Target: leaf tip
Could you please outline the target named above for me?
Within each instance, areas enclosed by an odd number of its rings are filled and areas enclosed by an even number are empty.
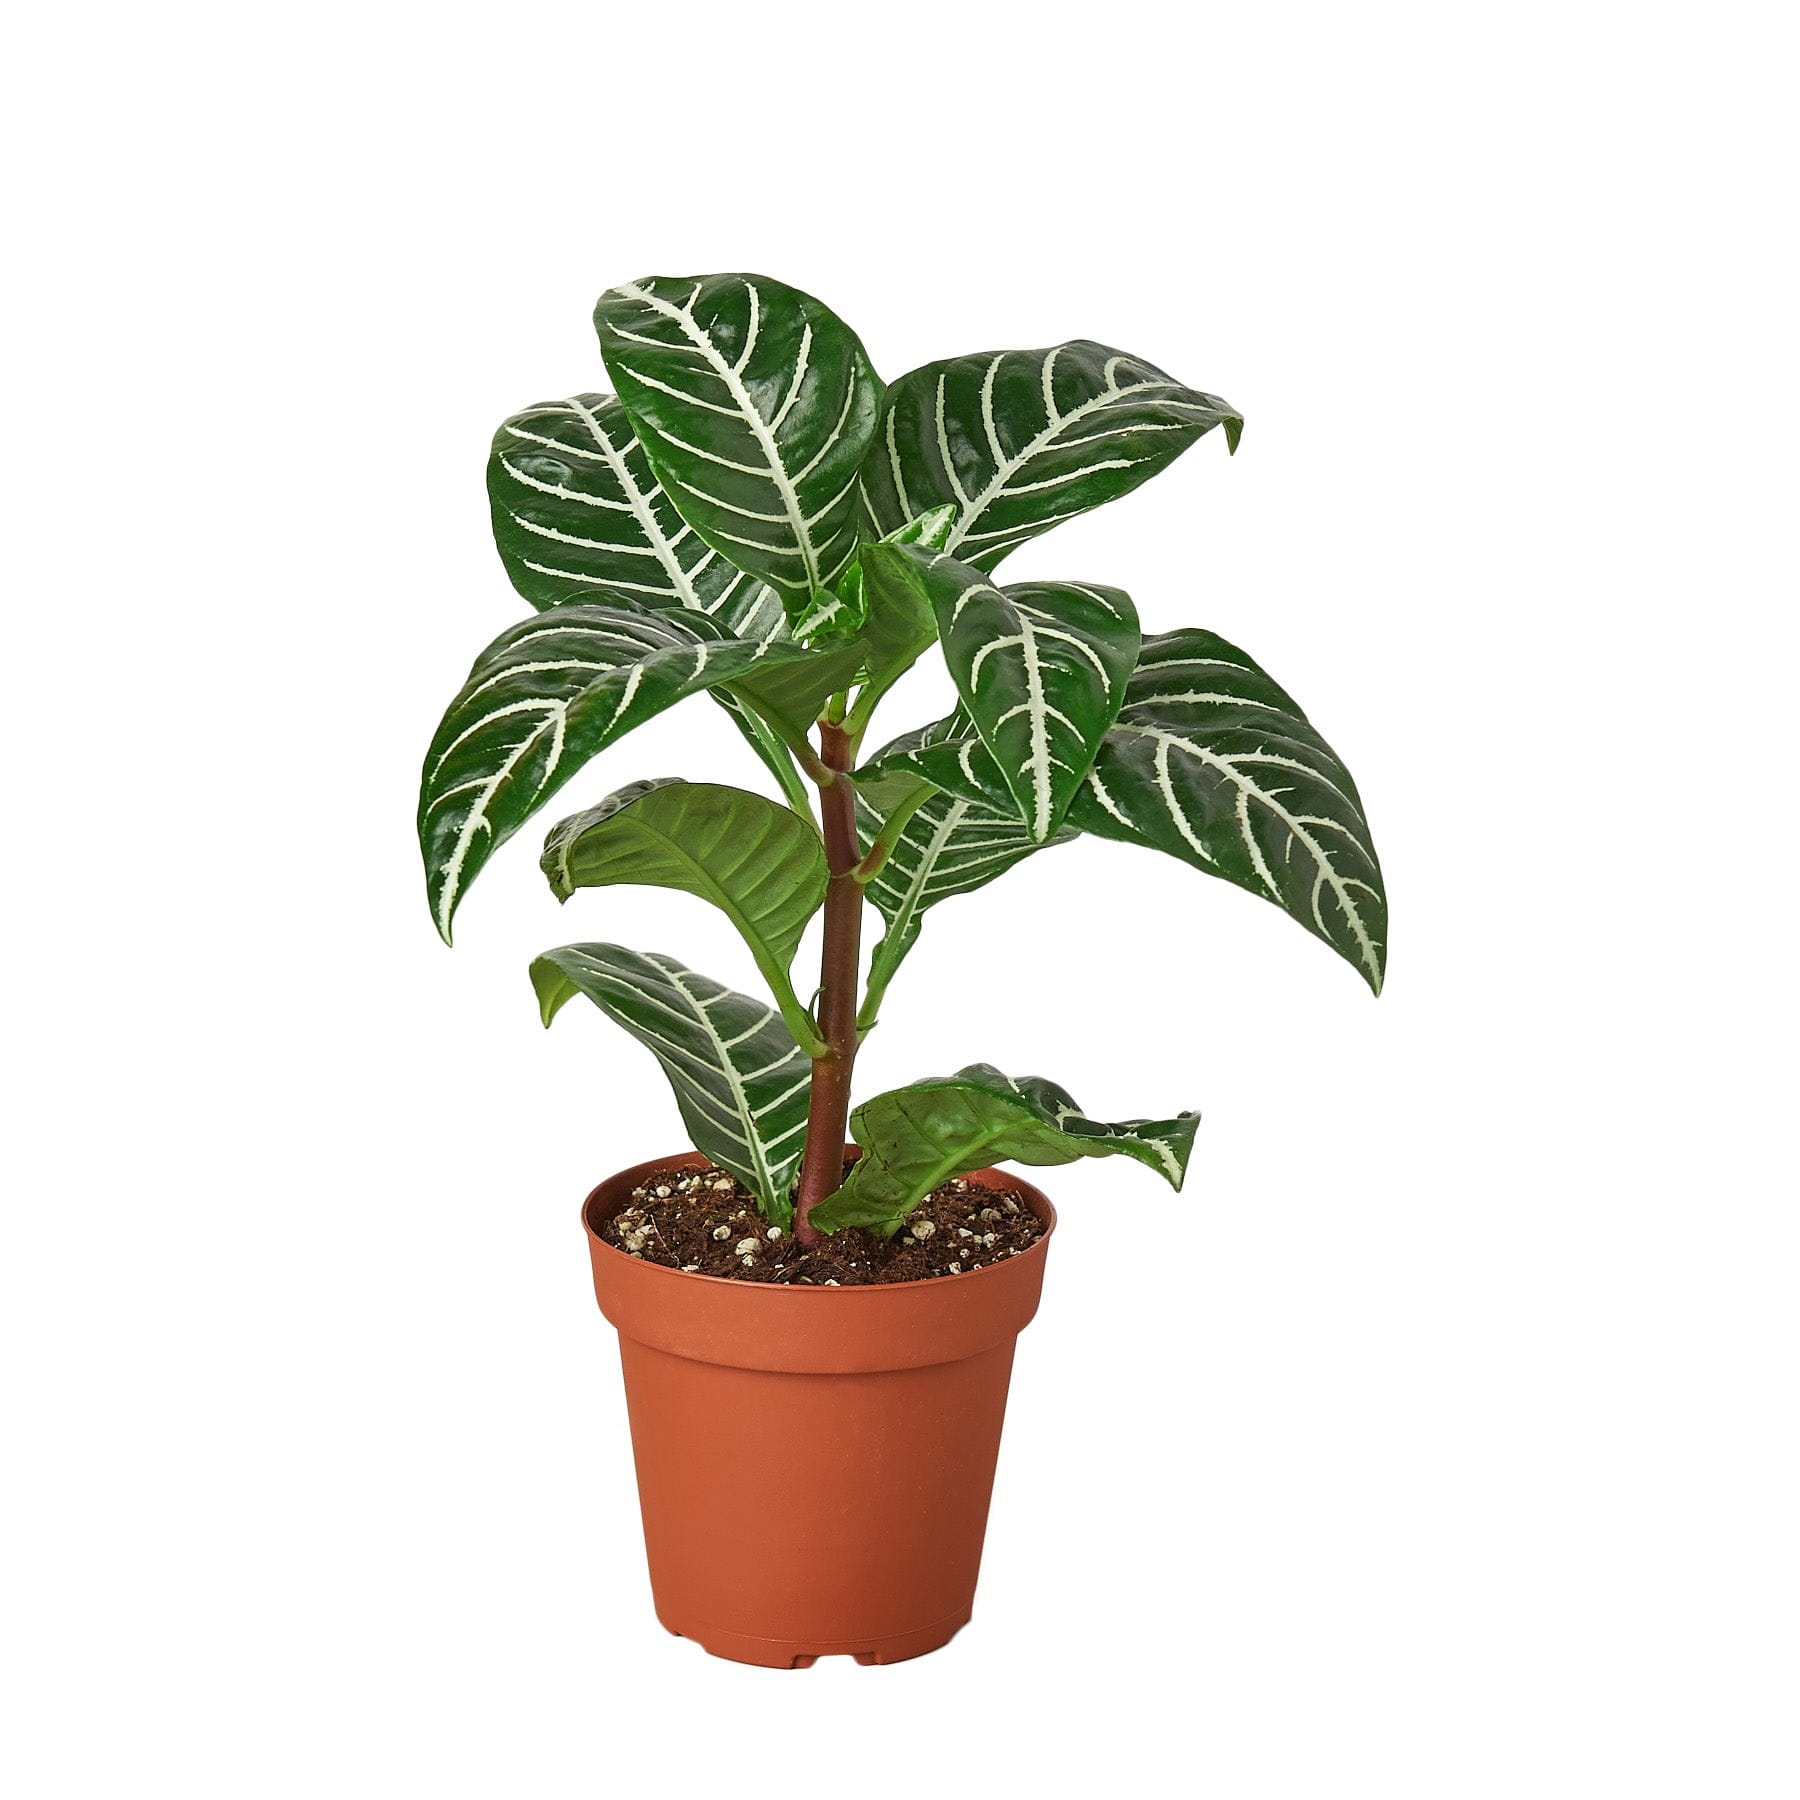
[[[534,958],[527,971],[537,999],[541,1025],[547,1030],[573,990],[551,955],[547,954]]]
[[[1229,454],[1236,455],[1243,434],[1244,422],[1242,415],[1228,414],[1223,421],[1224,430]]]

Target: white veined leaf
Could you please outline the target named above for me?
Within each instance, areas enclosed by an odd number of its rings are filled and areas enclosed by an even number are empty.
[[[945,718],[896,740],[855,771],[857,787],[878,806],[886,806],[903,797],[919,779],[947,794],[996,810],[1025,828],[995,760],[979,736],[961,703]]]
[[[903,376],[891,386],[860,487],[871,535],[881,535],[928,507],[954,503],[959,513],[943,547],[959,559],[987,572],[1027,539],[1141,485],[1209,430],[1223,425],[1229,448],[1236,450],[1243,419],[1226,401],[1183,385],[1142,360],[1086,339],[1045,349],[974,354],[928,364]]]
[[[495,542],[513,586],[536,608],[575,602],[641,605],[654,610],[686,608],[707,613],[742,636],[758,635],[755,605],[780,611],[778,599],[699,538],[663,492],[622,405],[608,393],[584,393],[530,407],[502,422],[493,441],[486,474]]]
[[[1024,583],[1002,589],[990,584],[980,572],[947,556],[904,551],[926,579],[947,665],[969,716],[992,755],[1019,815],[1036,841],[1045,842],[1059,825],[1123,699],[1139,645],[1138,617],[1129,596],[1117,588],[1062,582]]]
[[[495,435],[487,470],[495,542],[513,585],[534,607],[594,604],[704,613],[730,635],[773,643],[788,636],[782,599],[773,589],[730,563],[692,531],[661,488],[622,405],[609,394],[585,393],[531,407],[505,420]],[[736,695],[721,687],[712,691],[762,759],[783,778],[787,756]]]
[[[701,613],[648,613],[619,607],[563,605],[511,627],[483,651],[433,736],[422,775],[418,825],[434,919],[447,942],[460,897],[493,852],[585,763],[620,735],[690,694],[800,651],[728,636]]]
[[[550,950],[533,961],[531,975],[545,1026],[575,993],[583,994],[657,1056],[671,1084],[694,1147],[749,1186],[766,1218],[785,1227],[792,1216],[790,1192],[804,1147],[812,1066],[775,1010],[687,968],[673,958],[602,943],[582,943]]]
[[[1072,841],[1079,834],[1065,827],[1043,845],[1034,840],[1003,793],[1001,806],[938,791],[916,808],[864,892],[886,921],[886,931],[872,958],[863,1029],[872,1025],[889,981],[919,936],[924,913],[942,901],[986,885],[1038,849]],[[894,805],[915,790],[918,776],[904,774],[884,792],[883,769],[900,767],[902,757],[928,743],[974,741],[967,717],[959,708],[944,720],[898,739],[856,774],[859,829],[865,844],[874,838]]]
[[[1068,817],[1081,831],[1157,848],[1272,901],[1344,956],[1379,994],[1385,969],[1387,924],[1385,888],[1362,803],[1348,770],[1292,699],[1242,651],[1210,632],[1190,628],[1145,639],[1118,721],[1109,732]]]
[[[896,661],[902,671],[936,634],[922,590],[898,594],[900,617],[887,617],[895,598],[891,582],[880,592],[870,592],[870,581],[876,566],[877,545],[863,545],[846,568],[833,591],[811,601],[794,622],[794,636],[803,642],[856,633],[872,626],[868,662],[871,674],[893,675]],[[945,505],[918,516],[878,542],[882,545],[916,544],[927,550],[940,550],[954,522],[956,508]]]
[[[853,556],[858,539],[856,479],[879,413],[882,388],[856,335],[813,297],[762,276],[729,274],[687,278],[657,278],[621,285],[602,296],[594,315],[608,369],[663,490],[698,535],[734,565],[758,576],[781,592],[791,615],[832,586]]]
[[[1005,1159],[1042,1167],[1094,1156],[1126,1155],[1155,1170],[1177,1190],[1182,1185],[1200,1116],[1192,1111],[1167,1120],[1131,1120],[1110,1125],[1085,1117],[1067,1092],[1044,1078],[1011,1078],[990,1065],[976,1063],[950,1077],[924,1080],[876,1097],[856,1109],[851,1118],[852,1132],[863,1152],[841,1189],[812,1211],[811,1220],[824,1232],[855,1226],[891,1236],[918,1202],[946,1179]]]
[[[1079,834],[1064,828],[1042,844],[1035,840],[1015,815],[948,794],[936,793],[912,814],[884,864],[868,884],[865,892],[887,921],[887,931],[876,949],[871,972],[871,985],[879,974],[882,987],[919,937],[923,913],[943,900],[981,888],[1037,850],[1073,840]],[[861,811],[865,839],[880,827],[881,814],[864,802]]]
[[[1294,702],[1246,653],[1210,632],[1190,629],[1144,638],[1122,707],[1068,811],[1067,823],[1082,832],[1157,849],[1274,902],[1344,957],[1378,994],[1385,974],[1387,922],[1384,884],[1363,805],[1347,768]],[[863,792],[904,792],[905,784],[922,778],[948,795],[991,807],[1005,803],[1006,791],[999,767],[959,710],[926,731],[896,742],[857,772]]]

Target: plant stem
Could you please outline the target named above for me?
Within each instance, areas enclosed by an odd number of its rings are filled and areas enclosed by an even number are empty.
[[[819,788],[822,829],[829,879],[823,914],[824,931],[820,986],[816,1015],[826,1052],[813,1062],[805,1152],[795,1198],[795,1236],[803,1245],[818,1242],[819,1234],[810,1224],[811,1209],[841,1186],[852,1069],[858,1042],[856,1017],[863,887],[856,877],[861,855],[856,829],[854,788],[845,775],[854,767],[858,738],[827,718],[820,722],[821,761],[831,778]]]

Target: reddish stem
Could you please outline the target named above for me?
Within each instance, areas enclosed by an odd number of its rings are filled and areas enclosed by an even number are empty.
[[[820,789],[821,825],[829,877],[823,913],[823,949],[817,1021],[827,1052],[813,1063],[805,1152],[796,1193],[795,1237],[803,1244],[816,1243],[820,1235],[810,1224],[810,1211],[841,1185],[852,1070],[858,1039],[856,1023],[863,889],[854,874],[862,856],[856,832],[854,790],[846,775],[854,761],[855,740],[837,724],[820,722],[821,759],[836,777]]]

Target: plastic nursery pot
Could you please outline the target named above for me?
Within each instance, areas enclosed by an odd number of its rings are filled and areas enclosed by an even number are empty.
[[[643,1163],[602,1182],[583,1206],[597,1299],[619,1338],[651,1582],[659,1621],[719,1657],[775,1668],[806,1667],[821,1655],[848,1654],[864,1664],[902,1661],[942,1647],[971,1616],[1016,1338],[1037,1310],[1054,1210],[1042,1193],[1011,1175],[980,1169],[967,1178],[1018,1192],[1046,1225],[1045,1236],[1018,1257],[962,1275],[875,1286],[777,1286],[688,1274],[642,1261],[602,1241],[597,1231],[652,1171],[703,1165],[693,1153]]]

